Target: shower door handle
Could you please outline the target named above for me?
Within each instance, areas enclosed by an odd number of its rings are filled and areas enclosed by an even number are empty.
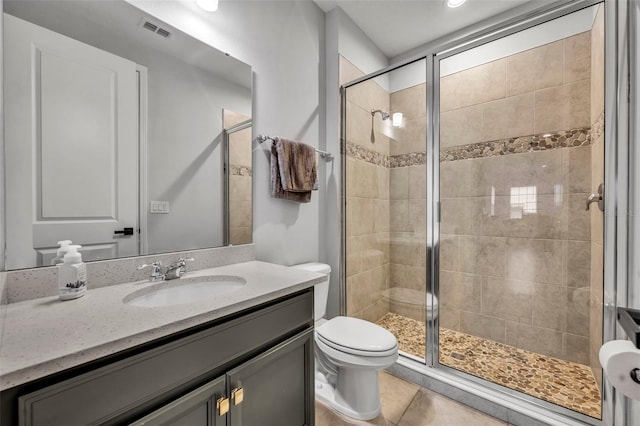
[[[595,202],[597,202],[598,206],[598,208],[602,211],[604,211],[604,185],[605,184],[601,183],[598,188],[598,192],[597,193],[593,193],[589,195],[586,201],[586,208],[587,212],[590,208],[590,205]]]

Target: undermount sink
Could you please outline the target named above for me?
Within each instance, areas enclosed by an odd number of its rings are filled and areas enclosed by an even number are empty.
[[[163,282],[150,287],[132,292],[123,299],[124,303],[132,306],[145,307],[161,307],[192,303],[207,298],[217,296],[235,291],[242,288],[246,284],[246,280],[240,276],[220,275],[207,276],[183,278]]]

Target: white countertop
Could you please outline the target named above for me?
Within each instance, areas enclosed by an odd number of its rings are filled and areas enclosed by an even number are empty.
[[[238,290],[192,303],[154,308],[129,306],[122,301],[130,293],[158,283],[145,281],[122,284],[90,290],[84,297],[69,301],[60,301],[57,296],[37,299],[1,306],[0,321],[0,386],[3,390],[157,339],[310,287],[321,281],[325,276],[321,274],[258,261],[252,261],[191,272],[186,277],[210,275],[234,275],[246,278],[247,284]]]

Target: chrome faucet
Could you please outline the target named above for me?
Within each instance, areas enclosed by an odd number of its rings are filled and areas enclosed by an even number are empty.
[[[137,270],[142,270],[147,268],[151,268],[151,273],[149,281],[153,282],[157,281],[161,281],[165,279],[165,273],[162,271],[161,262],[157,261],[150,264],[144,264],[137,267]]]
[[[187,273],[186,266],[186,261],[194,261],[194,258],[180,258],[179,260],[171,264],[166,268],[164,276],[166,280],[176,279]]]
[[[151,282],[176,279],[187,273],[186,266],[186,262],[195,260],[193,258],[180,258],[180,259],[172,263],[165,268],[162,267],[161,262],[157,261],[150,264],[144,264],[137,267],[137,270],[141,270],[147,268],[151,268],[151,274],[149,280]]]

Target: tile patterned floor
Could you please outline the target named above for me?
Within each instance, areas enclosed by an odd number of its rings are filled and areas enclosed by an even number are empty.
[[[411,383],[402,380],[384,372],[380,372],[379,378],[382,409],[381,415],[371,421],[359,421],[346,418],[322,403],[316,401],[316,426],[450,426],[472,425],[477,426],[508,426],[505,422],[475,410],[465,405]]]
[[[440,329],[440,350],[439,359],[442,364],[491,381],[596,418],[601,418],[601,399],[600,392],[590,368],[586,366],[530,352],[489,340],[446,329]],[[425,324],[393,313],[388,313],[377,323],[393,333],[398,339],[401,351],[424,358],[425,332]]]

